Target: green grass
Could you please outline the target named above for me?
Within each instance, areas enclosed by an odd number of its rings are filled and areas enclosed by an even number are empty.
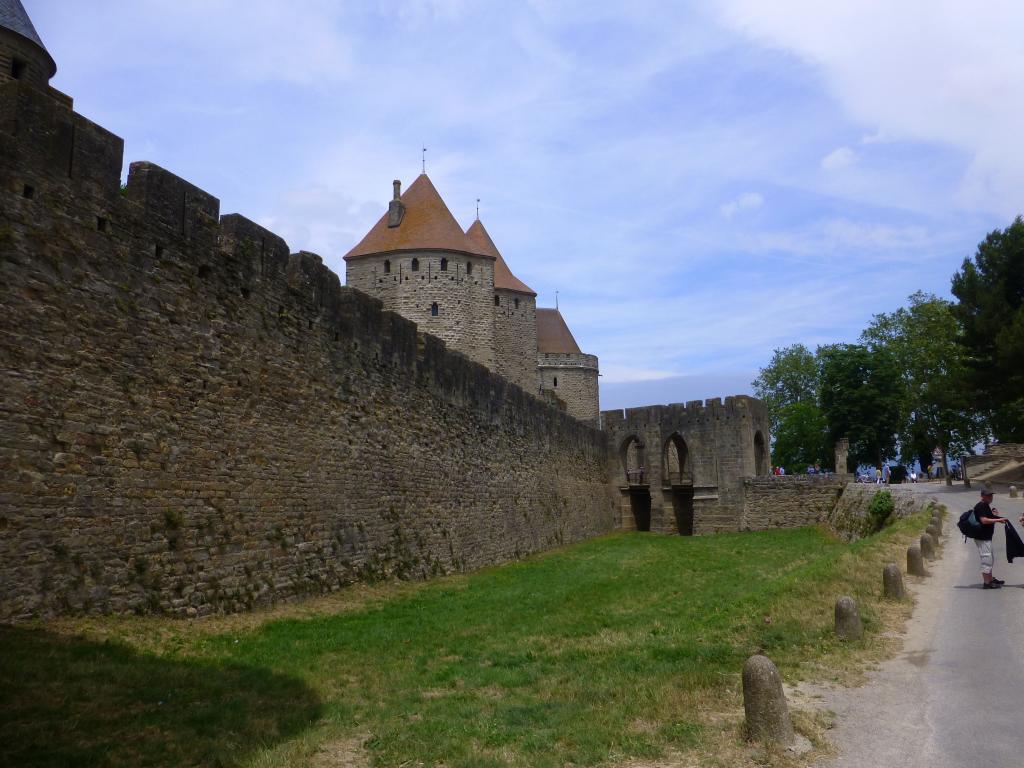
[[[766,652],[789,679],[839,674],[881,650],[878,631],[907,611],[880,601],[881,568],[926,521],[922,514],[851,546],[812,529],[683,538],[633,534],[609,536],[498,568],[381,593],[348,610],[266,621],[173,622],[161,619],[92,620],[32,629],[0,628],[0,764],[36,766],[306,765],[333,740],[355,739],[368,760],[378,765],[513,766],[585,766],[704,749],[721,738],[734,739],[740,668],[750,653]],[[832,637],[832,606],[840,593],[856,596],[870,636],[861,644],[843,645]],[[727,725],[717,725],[713,713],[725,713]]]

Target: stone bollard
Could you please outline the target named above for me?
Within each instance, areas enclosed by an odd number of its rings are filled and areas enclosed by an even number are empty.
[[[841,640],[859,640],[863,635],[863,628],[856,602],[850,596],[841,596],[835,604],[835,633]]]
[[[1018,488],[1014,485],[1009,486],[1009,498],[1018,498]]]
[[[940,530],[938,526],[934,523],[929,524],[926,530],[926,533],[931,536],[934,540],[937,545],[940,538]]]
[[[746,735],[749,740],[764,743],[774,743],[786,746],[794,745],[795,737],[779,673],[772,661],[763,655],[754,655],[749,658],[743,667],[742,678],[744,706],[746,721]]]
[[[931,520],[931,524],[935,526],[941,533],[943,526],[943,522],[942,518],[941,513],[936,512],[933,516]]]
[[[895,600],[902,600],[905,596],[905,590],[902,575],[896,563],[889,563],[884,567],[883,574],[883,590],[885,598]]]
[[[924,562],[920,545],[914,544],[907,549],[907,571],[909,575],[923,576],[927,576],[924,566]]]
[[[935,540],[933,539],[931,534],[921,534],[921,554],[924,555],[926,560],[935,560]]]
[[[936,556],[935,549],[935,540],[930,534],[926,533],[920,536],[920,550],[924,558],[928,560],[934,560]]]

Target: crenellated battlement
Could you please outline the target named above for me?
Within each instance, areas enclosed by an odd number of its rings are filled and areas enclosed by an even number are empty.
[[[470,360],[364,293],[348,287],[313,252],[292,253],[284,239],[238,214],[221,215],[218,198],[151,162],[132,163],[124,189],[119,183],[123,141],[24,83],[0,84],[0,281],[5,287],[4,312],[0,314],[0,470],[0,620],[66,612],[157,611],[185,615],[237,610],[326,591],[363,577],[418,577],[493,564],[611,529],[604,435]]]
[[[627,430],[631,427],[642,428],[653,423],[669,422],[676,423],[694,423],[713,420],[750,417],[760,417],[764,410],[763,404],[755,398],[744,395],[726,396],[723,404],[722,398],[710,398],[705,401],[698,400],[675,404],[643,406],[620,410],[601,411],[601,424],[607,429]]]

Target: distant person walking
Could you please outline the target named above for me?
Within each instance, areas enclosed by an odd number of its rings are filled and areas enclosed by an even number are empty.
[[[882,484],[882,477],[883,477],[881,468],[876,468],[875,481],[878,485]]]
[[[991,506],[994,496],[993,491],[987,486],[982,488],[980,493],[981,499],[974,507],[974,514],[981,527],[981,533],[974,539],[978,548],[983,582],[983,589],[997,589],[1003,585],[1004,581],[994,577],[993,572],[994,561],[992,540],[995,524],[1004,524],[1008,522],[1006,518],[1000,517],[997,509]]]

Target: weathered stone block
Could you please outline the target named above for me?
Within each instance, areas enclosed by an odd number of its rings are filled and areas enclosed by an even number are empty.
[[[883,594],[886,599],[897,600],[902,600],[905,596],[905,589],[902,574],[897,564],[893,563],[888,563],[883,570]]]
[[[925,560],[935,560],[936,554],[935,539],[928,533],[920,535],[920,550]]]
[[[796,741],[779,673],[773,662],[763,655],[754,655],[748,659],[744,666],[742,674],[743,695],[747,738],[753,741],[769,744],[791,745]]]
[[[836,634],[840,639],[854,641],[861,639],[863,635],[863,627],[856,603],[851,596],[842,596],[836,601],[834,612]]]
[[[918,544],[913,544],[908,547],[907,554],[907,570],[908,574],[922,577],[927,575],[924,564],[924,560],[921,548]]]

